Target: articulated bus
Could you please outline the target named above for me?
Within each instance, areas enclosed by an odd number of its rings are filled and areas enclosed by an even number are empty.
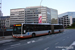
[[[40,23],[36,24],[27,24],[21,23],[23,24],[17,24],[13,25],[13,34],[12,34],[14,38],[22,38],[33,37],[43,35],[49,34],[49,35],[54,33],[63,32],[64,30],[63,25],[57,24],[38,24]]]

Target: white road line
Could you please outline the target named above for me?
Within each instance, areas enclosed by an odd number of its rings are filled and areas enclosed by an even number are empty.
[[[50,48],[48,47],[43,50],[48,50]]]
[[[59,42],[56,42],[58,43],[55,43],[56,46]]]
[[[31,42],[32,41],[28,41],[27,44],[30,44]]]
[[[6,43],[2,45],[7,45],[13,43],[11,42],[10,43]]]
[[[69,50],[70,49],[74,49],[73,45],[74,46],[75,45],[75,41],[67,48],[65,49]]]
[[[75,40],[74,42],[70,45],[75,45]]]
[[[36,41],[32,40],[32,44],[33,43]]]
[[[22,44],[20,43],[16,44],[10,46],[16,46]]]

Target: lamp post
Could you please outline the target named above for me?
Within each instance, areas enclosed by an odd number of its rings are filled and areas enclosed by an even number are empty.
[[[41,4],[43,0],[41,0],[40,5],[41,7]]]
[[[41,13],[41,4],[43,0],[41,0],[40,5],[40,15]]]
[[[40,5],[40,10],[39,19],[39,23],[42,23],[42,19],[41,8],[41,4],[43,0],[41,0]]]

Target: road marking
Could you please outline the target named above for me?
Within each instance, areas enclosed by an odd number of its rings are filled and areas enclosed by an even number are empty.
[[[16,46],[22,44],[20,43],[16,44],[10,46]]]
[[[10,43],[6,43],[2,45],[7,45],[13,43],[11,42]]]
[[[61,50],[65,50],[67,49],[63,49]]]
[[[75,41],[67,48],[65,49],[69,50],[70,49],[74,49],[73,45],[74,46],[75,45]]]
[[[48,47],[43,50],[48,50],[50,48]]]
[[[32,41],[28,41],[27,44],[30,44],[31,42]]]
[[[32,44],[33,43],[36,41],[32,40]]]
[[[75,45],[75,40],[74,42],[70,45]]]
[[[56,42],[58,43],[55,43],[56,46],[59,42]]]

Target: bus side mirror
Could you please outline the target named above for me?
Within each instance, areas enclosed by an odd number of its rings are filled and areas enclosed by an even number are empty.
[[[26,32],[24,29],[24,34]]]

